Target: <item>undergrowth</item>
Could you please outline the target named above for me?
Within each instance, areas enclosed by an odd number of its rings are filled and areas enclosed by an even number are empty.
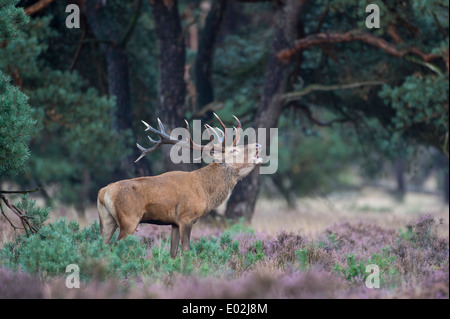
[[[163,284],[178,276],[200,278],[211,278],[235,280],[269,265],[278,271],[299,273],[324,272],[348,282],[348,287],[361,287],[371,273],[369,265],[375,265],[379,268],[381,286],[392,290],[403,287],[409,282],[421,282],[431,285],[447,279],[447,287],[443,294],[448,296],[448,239],[439,238],[435,229],[440,225],[430,216],[425,216],[396,232],[385,230],[376,226],[360,224],[352,225],[345,223],[331,227],[317,240],[309,240],[298,234],[281,231],[275,238],[254,232],[241,221],[230,226],[218,236],[203,236],[191,242],[191,251],[181,253],[181,246],[175,259],[170,258],[170,234],[149,242],[133,235],[119,241],[114,239],[110,244],[104,245],[97,221],[83,228],[79,223],[62,218],[48,223],[49,210],[35,207],[35,203],[25,195],[19,204],[36,222],[38,233],[31,235],[17,234],[13,240],[4,244],[0,251],[0,269],[34,275],[41,281],[48,281],[54,278],[64,278],[68,264],[79,265],[81,281],[85,284],[115,280],[126,280],[130,282],[148,281]]]

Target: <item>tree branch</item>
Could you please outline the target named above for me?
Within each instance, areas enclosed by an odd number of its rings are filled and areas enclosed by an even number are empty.
[[[34,192],[41,190],[40,186],[39,188],[37,188],[32,190],[16,191],[6,191],[0,190],[0,193],[7,194],[24,194]]]
[[[119,46],[123,46],[128,42],[129,38],[133,31],[135,27],[141,12],[142,2],[142,0],[136,0],[135,7],[135,11],[133,16],[127,28],[119,42]]]
[[[409,54],[413,54],[419,56],[423,61],[428,62],[441,58],[446,59],[441,55],[429,53],[425,53],[416,47],[400,50],[395,46],[383,39],[376,37],[369,33],[354,30],[344,33],[337,33],[333,32],[327,33],[321,33],[310,35],[306,37],[295,41],[293,47],[282,50],[277,53],[278,58],[283,61],[289,61],[297,52],[313,46],[317,46],[323,44],[352,42],[355,41],[360,41],[379,48],[389,54],[393,56],[402,58]]]
[[[35,14],[43,9],[52,3],[55,0],[41,0],[36,3],[24,9],[25,13],[30,16]]]
[[[77,46],[77,49],[70,67],[70,73],[72,73],[75,67],[80,55],[82,47],[84,43],[83,41],[85,40],[87,35],[87,31],[88,27],[87,26],[87,21],[86,23],[85,18],[83,15],[82,24],[82,32],[80,40]]]
[[[363,86],[370,85],[382,85],[386,83],[379,81],[364,81],[362,82],[358,82],[346,84],[327,85],[317,84],[312,84],[307,86],[299,91],[286,93],[283,97],[287,102],[297,100],[306,95],[315,91],[331,91],[336,90],[351,89]]]
[[[315,118],[312,114],[312,112],[308,106],[304,104],[300,104],[299,101],[291,101],[285,106],[287,107],[294,106],[301,110],[305,113],[307,118],[313,123],[319,126],[324,127],[329,127],[336,123],[342,123],[351,122],[351,119],[345,118],[341,118],[332,120],[327,122],[323,122]]]
[[[33,218],[27,215],[23,212],[18,209],[15,205],[11,204],[5,196],[0,193],[0,198],[11,211],[18,216],[20,220],[27,235],[28,236],[31,232],[32,234],[37,233],[38,233],[38,231],[28,220]],[[14,230],[19,227],[14,226],[11,222],[6,216],[4,212],[2,206],[1,208],[1,213],[10,223]],[[26,192],[28,191],[23,191]],[[0,204],[1,206],[1,201]]]

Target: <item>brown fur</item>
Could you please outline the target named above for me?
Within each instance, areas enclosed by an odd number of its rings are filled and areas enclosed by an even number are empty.
[[[139,223],[147,223],[167,225],[172,225],[171,242],[171,258],[176,257],[179,240],[181,236],[183,250],[189,250],[190,233],[193,224],[227,199],[237,182],[249,173],[256,166],[260,164],[254,161],[261,146],[255,144],[237,147],[242,153],[243,163],[212,163],[200,169],[191,172],[175,171],[168,172],[157,176],[143,177],[120,181],[110,184],[99,191],[98,198],[98,203],[101,231],[105,238],[105,243],[109,241],[116,228],[120,229],[119,239],[134,233]]]

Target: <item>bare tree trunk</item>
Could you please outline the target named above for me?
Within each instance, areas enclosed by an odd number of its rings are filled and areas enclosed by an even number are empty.
[[[288,178],[288,176],[284,176],[289,174],[290,173],[284,174],[274,174],[274,176],[272,176],[272,180],[275,186],[286,201],[287,204],[289,209],[294,210],[296,207],[296,196],[294,191],[291,186],[290,188],[285,186],[285,182]]]
[[[296,39],[299,16],[308,0],[287,0],[284,6],[280,8],[276,14],[275,21],[275,28],[272,42],[272,46],[267,65],[262,101],[256,115],[253,125],[254,128],[264,128],[268,129],[277,127],[278,120],[284,107],[284,102],[283,95],[286,91],[288,83],[289,69],[289,64],[278,59],[277,52]],[[260,183],[260,177],[259,170],[256,169],[236,186],[228,202],[225,214],[226,218],[237,219],[243,216],[248,223],[253,216],[257,196],[259,191]],[[269,134],[266,134],[266,144],[263,146],[270,150],[270,139]]]
[[[398,159],[397,160],[395,164],[395,173],[396,177],[397,187],[396,191],[398,196],[401,200],[403,199],[406,192],[405,180],[404,175],[404,162],[402,158]]]
[[[216,42],[223,20],[227,5],[227,0],[215,0],[205,22],[205,25],[201,33],[198,52],[195,67],[195,79],[197,94],[197,104],[199,109],[214,101],[214,94],[212,80],[212,75],[214,52]]]
[[[177,127],[184,126],[186,86],[184,80],[185,58],[185,45],[182,32],[178,8],[177,0],[148,0],[152,8],[159,52],[159,105],[158,109],[159,117],[164,124],[168,132],[172,129]],[[164,163],[167,170],[192,170],[193,166],[185,163],[175,164],[170,160],[170,146],[163,146]]]

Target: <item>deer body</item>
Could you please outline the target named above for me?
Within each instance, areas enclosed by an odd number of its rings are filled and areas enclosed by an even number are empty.
[[[249,144],[251,145],[227,147],[223,152],[225,160],[218,163],[214,162],[202,168],[191,172],[177,171],[168,172],[157,176],[143,177],[119,181],[108,185],[99,191],[97,203],[99,214],[101,232],[104,237],[105,243],[108,243],[118,226],[120,230],[119,239],[134,233],[139,223],[147,223],[172,226],[171,237],[171,258],[176,256],[179,242],[181,237],[183,251],[190,250],[190,235],[193,224],[225,201],[238,181],[250,173],[262,160],[257,156],[261,148],[259,144]],[[240,157],[240,161],[226,161],[231,158]]]

